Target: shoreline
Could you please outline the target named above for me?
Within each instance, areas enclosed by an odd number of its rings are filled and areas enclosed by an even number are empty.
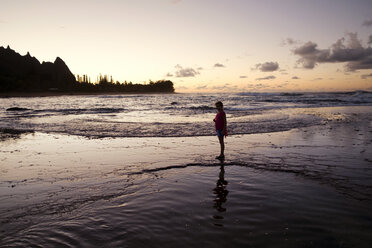
[[[216,162],[214,154],[219,152],[218,140],[215,135],[185,136],[155,136],[93,137],[66,133],[52,132],[11,130],[2,130],[0,138],[0,152],[5,155],[0,164],[6,163],[10,165],[9,170],[13,170],[14,176],[18,171],[12,169],[12,164],[17,164],[16,159],[10,164],[7,157],[21,156],[20,163],[27,163],[27,159],[32,159],[32,154],[43,154],[43,150],[54,150],[58,154],[48,153],[47,157],[63,161],[63,157],[58,158],[61,154],[73,152],[69,146],[74,147],[75,161],[87,159],[91,156],[96,157],[105,164],[115,161],[114,165],[118,162],[116,158],[121,156],[121,152],[127,153],[126,161],[130,163],[141,164],[145,161],[154,164],[165,166],[172,166],[176,160],[178,164],[189,164],[197,163],[206,164]],[[367,108],[349,107],[344,109],[343,113],[346,113],[352,117],[343,119],[340,113],[340,108],[334,109],[327,107],[323,107],[316,110],[321,115],[337,112],[320,124],[302,127],[298,127],[270,132],[263,132],[239,134],[230,134],[225,140],[226,145],[227,163],[245,163],[249,165],[249,161],[256,161],[258,169],[261,165],[258,158],[254,158],[253,154],[260,154],[261,159],[269,161],[264,157],[273,155],[272,151],[279,152],[280,156],[285,155],[285,150],[301,139],[303,144],[298,147],[313,146],[317,148],[331,149],[341,143],[340,147],[349,147],[353,149],[358,146],[372,146],[372,125],[366,112],[372,112]],[[95,152],[90,155],[84,154],[85,146],[89,147]],[[358,154],[362,156],[369,155],[366,148],[361,148]],[[11,181],[10,177],[5,179],[0,177],[0,181]],[[29,154],[21,149],[34,150]],[[372,162],[370,155],[365,161]],[[12,152],[9,146],[14,146]],[[108,157],[104,154],[113,154]]]
[[[284,110],[287,115],[297,114],[310,116],[313,118],[317,118],[317,122],[307,123],[300,125],[288,126],[278,125],[274,128],[267,127],[263,126],[259,129],[249,130],[245,132],[234,132],[234,122],[230,122],[230,129],[228,139],[231,137],[244,135],[267,134],[293,130],[303,128],[310,128],[334,123],[345,122],[361,122],[354,116],[358,114],[360,118],[367,119],[372,110],[371,105],[364,105],[352,106],[347,106],[300,107],[274,110],[274,111],[282,115]],[[98,132],[93,132],[94,128],[88,125],[84,126],[87,133],[81,132],[77,129],[67,130],[57,130],[42,128],[26,126],[15,128],[8,127],[0,128],[0,140],[4,137],[10,137],[13,135],[20,135],[30,133],[40,133],[54,135],[64,135],[80,137],[89,139],[122,138],[181,138],[204,137],[215,137],[214,128],[208,129],[208,132],[195,133],[187,133],[170,135],[169,133],[163,132],[156,133],[154,132],[144,132],[137,134],[134,132],[128,132],[138,125],[134,122],[123,122],[126,128],[123,133],[117,131],[110,133],[105,129],[102,129]],[[185,123],[179,123],[178,128],[185,128],[185,125],[191,126],[189,122]],[[143,123],[141,127],[142,129],[149,128],[152,123]]]
[[[38,97],[71,96],[86,96],[93,95],[91,96],[102,95],[152,95],[150,94],[159,95],[163,94],[166,95],[175,94],[179,94],[181,93],[173,92],[0,92],[0,98],[21,98],[25,97],[27,98]]]

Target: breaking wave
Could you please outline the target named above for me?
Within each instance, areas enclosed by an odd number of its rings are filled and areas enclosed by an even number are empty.
[[[0,99],[0,130],[11,130],[34,131],[52,133],[63,133],[93,137],[173,137],[214,135],[214,125],[212,121],[215,114],[214,102],[220,100],[224,102],[230,134],[244,134],[282,131],[302,127],[321,124],[326,118],[309,114],[300,109],[335,106],[372,106],[372,93],[361,91],[344,93],[257,93],[213,94],[135,95],[68,96],[60,97],[26,98],[6,98]]]

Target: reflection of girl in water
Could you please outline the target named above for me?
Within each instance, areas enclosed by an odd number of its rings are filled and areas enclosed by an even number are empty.
[[[227,210],[221,205],[226,202],[228,193],[228,189],[227,191],[226,186],[228,183],[224,178],[224,173],[225,173],[223,164],[221,166],[219,176],[219,178],[213,191],[216,195],[214,206],[219,212],[224,212]]]

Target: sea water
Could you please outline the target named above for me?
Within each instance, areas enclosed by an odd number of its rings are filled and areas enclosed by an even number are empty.
[[[217,100],[224,103],[229,125],[229,134],[245,134],[280,131],[319,124],[329,117],[314,115],[303,109],[309,108],[339,106],[372,106],[372,93],[362,92],[334,93],[240,93],[228,94],[185,94],[155,95],[109,95],[87,96],[69,96],[30,98],[0,98],[0,130],[17,131],[38,131],[48,133],[61,133],[92,137],[174,137],[214,135],[213,124],[212,120],[216,112],[214,104]]]

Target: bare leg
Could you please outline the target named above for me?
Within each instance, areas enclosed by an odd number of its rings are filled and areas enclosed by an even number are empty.
[[[224,142],[224,136],[218,136],[221,150],[220,155],[220,156],[224,156],[224,148],[225,150]]]

